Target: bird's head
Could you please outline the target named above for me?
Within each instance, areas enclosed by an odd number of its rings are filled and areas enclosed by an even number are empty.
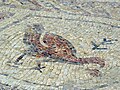
[[[40,34],[44,32],[45,29],[44,28],[42,24],[40,24],[36,23],[38,24],[33,24],[33,28],[32,26],[33,31],[35,31],[35,32]]]
[[[45,29],[44,28],[42,24],[38,23],[34,23],[33,25],[27,25],[29,29],[28,32],[40,34],[44,32]]]

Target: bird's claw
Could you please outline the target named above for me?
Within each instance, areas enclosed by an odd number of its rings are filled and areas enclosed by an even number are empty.
[[[39,66],[32,68],[30,69],[32,69],[40,71],[42,73],[41,69],[45,68],[45,66],[40,67],[42,66],[39,64],[37,65]]]
[[[41,68],[37,67],[34,69],[37,70],[41,72],[42,73],[41,69],[46,68],[44,67],[39,67]]]

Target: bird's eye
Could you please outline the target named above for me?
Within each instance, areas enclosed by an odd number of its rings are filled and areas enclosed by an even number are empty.
[[[42,41],[45,43],[46,43],[46,41]]]

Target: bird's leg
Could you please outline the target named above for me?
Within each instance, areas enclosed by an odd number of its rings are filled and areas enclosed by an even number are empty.
[[[42,60],[43,60],[44,57],[45,56],[39,53],[35,54],[37,55],[31,55],[37,58],[41,59],[41,60],[36,60],[37,67],[31,69],[34,69],[40,71],[42,73],[41,69],[45,68],[45,66],[41,66],[41,61]]]
[[[34,48],[32,46],[26,50],[24,50],[24,53],[18,57],[14,63],[17,64],[18,64],[21,59],[26,55],[32,55],[36,52],[32,52],[34,51]]]
[[[37,65],[38,66],[33,69],[40,71],[42,73],[41,69],[45,68],[45,66],[41,66],[41,62],[40,61],[36,61]]]
[[[18,62],[27,54],[25,53],[24,53],[18,57],[14,63],[17,64],[18,64]],[[22,64],[21,62],[20,64]]]

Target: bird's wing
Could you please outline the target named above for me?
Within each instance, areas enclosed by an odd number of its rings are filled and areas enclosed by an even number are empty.
[[[76,55],[74,54],[76,54],[76,50],[74,46],[73,46],[71,42],[61,36],[57,35],[56,35],[59,39],[63,41],[63,39],[65,43],[66,42],[68,46],[69,49],[71,50],[72,54]]]

